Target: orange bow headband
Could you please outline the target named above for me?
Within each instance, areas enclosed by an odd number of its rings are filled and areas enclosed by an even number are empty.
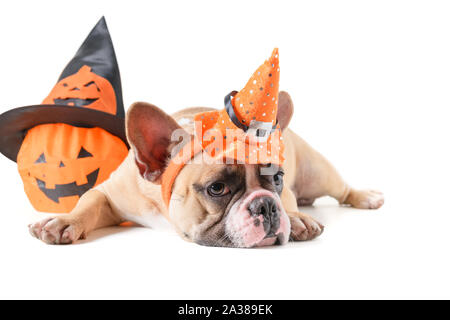
[[[201,113],[195,116],[195,136],[193,141],[185,145],[179,153],[171,160],[162,177],[162,195],[167,206],[169,205],[173,184],[178,174],[185,165],[200,152],[210,161],[226,161],[226,163],[251,164],[273,164],[282,165],[284,159],[283,155],[284,147],[282,140],[280,127],[277,123],[279,80],[280,75],[278,49],[274,49],[271,57],[262,64],[254,73],[243,89],[238,92],[234,91],[225,97],[225,109]]]

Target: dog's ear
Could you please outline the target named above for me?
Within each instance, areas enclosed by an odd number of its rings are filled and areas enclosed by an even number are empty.
[[[278,100],[278,108],[277,119],[279,124],[281,128],[281,130],[283,130],[287,128],[292,117],[294,110],[292,99],[288,93],[284,91],[280,91],[279,93]]]
[[[175,120],[160,109],[151,104],[143,102],[136,102],[129,108],[126,118],[126,132],[128,141],[134,152],[136,164],[142,177],[151,182],[158,183],[170,156],[171,149],[176,144],[171,140],[172,134],[175,130],[182,130]]]

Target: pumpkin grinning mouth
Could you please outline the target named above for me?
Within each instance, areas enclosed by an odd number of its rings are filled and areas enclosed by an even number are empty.
[[[80,197],[86,192],[90,189],[93,188],[97,180],[100,168],[96,170],[87,175],[87,183],[79,186],[74,182],[66,184],[55,184],[55,189],[50,189],[46,188],[46,182],[36,178],[37,184],[39,188],[48,198],[57,203],[59,203],[59,197],[66,197],[78,195]]]
[[[53,99],[54,103],[58,105],[66,105],[80,107],[84,107],[89,105],[93,103],[99,99],[97,98],[86,99],[72,98],[68,98],[66,99]]]

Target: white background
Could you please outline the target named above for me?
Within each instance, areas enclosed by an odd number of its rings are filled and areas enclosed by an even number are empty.
[[[27,224],[38,217],[25,196],[15,163],[0,156],[0,192],[2,203],[0,230],[0,298],[250,298],[450,298],[449,253],[450,235],[449,185],[450,33],[450,5],[444,1],[182,1],[120,1],[1,1],[0,9],[0,113],[20,106],[40,103],[50,91],[62,70],[100,17],[105,14],[114,43],[121,71],[125,106],[139,100],[151,102],[170,112],[196,105],[222,108],[224,96],[232,90],[242,88],[255,69],[268,57],[275,46],[280,48],[281,89],[289,91],[296,107],[291,127],[331,161],[351,185],[362,188],[374,188],[385,192],[386,206],[376,211],[339,208],[333,199],[322,199],[312,208],[304,209],[326,225],[325,233],[315,241],[263,249],[228,249],[203,247],[185,242],[175,235],[142,228],[115,228],[93,232],[86,241],[70,246],[48,246],[28,235]]]

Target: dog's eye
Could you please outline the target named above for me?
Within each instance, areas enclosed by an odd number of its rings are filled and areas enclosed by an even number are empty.
[[[276,173],[273,178],[274,180],[275,185],[279,186],[280,185],[284,182],[283,181],[284,172],[280,171]]]
[[[229,189],[224,183],[220,182],[216,182],[207,187],[207,191],[210,196],[216,197],[223,196],[229,193],[230,191]]]

